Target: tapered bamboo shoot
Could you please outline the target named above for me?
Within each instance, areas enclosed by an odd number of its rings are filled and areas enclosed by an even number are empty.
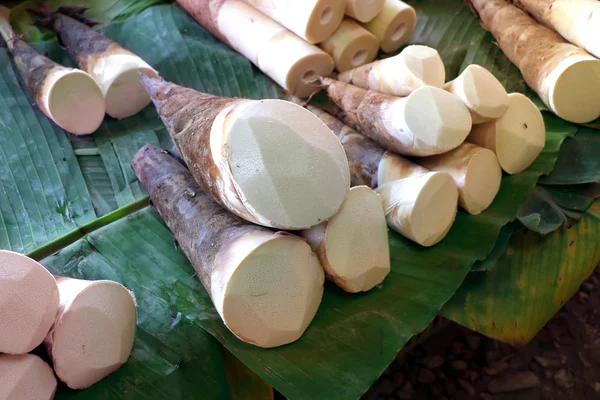
[[[546,139],[545,124],[541,113],[532,101],[520,93],[510,93],[509,98],[509,108],[501,118],[483,124],[475,125],[467,140],[477,145],[494,151],[503,170],[511,175],[521,172],[531,165],[544,148]]]
[[[87,281],[63,277],[56,277],[60,293],[60,308],[55,322],[44,342],[51,358],[55,372],[59,379],[72,389],[84,389],[96,383],[121,367],[128,359],[132,349],[136,327],[136,306],[134,294],[118,283],[111,281]]]
[[[148,192],[154,206],[172,231],[180,246],[196,270],[197,274],[226,326],[241,340],[262,347],[275,347],[295,341],[301,336],[315,315],[323,294],[324,273],[317,257],[306,242],[300,238],[284,232],[276,232],[246,222],[223,209],[197,185],[189,171],[166,152],[152,145],[146,145],[137,152],[132,163],[134,171]]]
[[[362,25],[368,30],[374,34],[379,39],[382,52],[390,53],[396,51],[406,43],[414,30],[416,23],[416,12],[414,8],[399,0],[386,0],[382,10],[374,19]]]
[[[346,0],[345,14],[353,18],[358,21],[365,23],[370,21],[376,17],[383,9],[385,0]]]
[[[377,55],[379,48],[379,43],[376,37],[367,31],[358,24],[350,19],[346,18],[331,37],[319,45],[324,51],[331,55],[334,61],[336,69],[341,72],[369,63],[374,60]]]
[[[26,354],[21,355],[0,355],[0,400],[53,400],[56,391],[57,382],[53,372],[49,365],[36,355]]]

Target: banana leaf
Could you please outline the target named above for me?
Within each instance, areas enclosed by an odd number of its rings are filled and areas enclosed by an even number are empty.
[[[548,142],[541,156],[525,173],[504,177],[500,193],[493,206],[479,217],[460,212],[449,237],[433,249],[423,249],[391,232],[392,271],[381,287],[363,295],[349,295],[328,284],[318,314],[302,339],[290,345],[266,351],[238,341],[223,325],[185,258],[175,247],[173,237],[154,212],[145,207],[145,193],[128,165],[136,149],[147,141],[171,147],[166,131],[151,106],[136,116],[120,121],[107,119],[98,132],[85,140],[71,137],[45,119],[33,106],[21,89],[5,50],[0,49],[0,89],[5,106],[0,112],[0,137],[16,149],[0,158],[0,167],[17,175],[11,180],[2,174],[2,193],[8,201],[0,203],[0,247],[21,250],[39,259],[59,252],[43,261],[54,272],[91,279],[116,279],[134,290],[140,301],[140,325],[132,358],[125,367],[91,389],[81,392],[60,392],[59,397],[79,396],[89,398],[192,398],[202,392],[203,398],[229,397],[222,358],[215,350],[213,337],[255,373],[289,398],[358,398],[382,372],[411,337],[424,329],[458,288],[476,260],[483,260],[493,247],[501,227],[515,218],[517,210],[525,202],[540,176],[551,171],[564,138],[575,134],[578,128],[547,113]],[[210,36],[177,6],[151,7],[132,18],[102,27],[104,33],[143,57],[167,79],[183,85],[221,95],[255,98],[282,97],[278,88],[247,61]],[[414,41],[436,40],[447,63],[449,80],[473,59],[494,70],[508,87],[525,90],[519,75],[501,53],[488,51],[494,47],[490,35],[485,33],[459,0],[443,2],[428,0],[414,3],[420,15]],[[38,44],[53,58],[65,61],[65,55],[54,41]],[[94,17],[107,22],[124,14],[108,12]],[[125,11],[133,6],[133,1],[114,2]],[[47,149],[42,158],[29,152],[36,148]],[[24,30],[33,29],[29,20],[16,24]]]

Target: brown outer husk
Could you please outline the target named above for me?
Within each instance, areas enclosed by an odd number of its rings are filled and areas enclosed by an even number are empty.
[[[560,62],[572,55],[587,55],[588,53],[564,40],[559,34],[538,23],[524,11],[504,0],[468,0],[478,15],[485,29],[491,32],[505,54],[520,70],[529,86],[535,90],[548,105],[548,93],[544,93],[543,83],[545,78],[558,66]]]
[[[133,169],[139,179],[148,192],[153,205],[171,230],[181,248],[190,261],[207,292],[211,295],[211,276],[213,269],[220,267],[215,264],[215,259],[220,252],[226,250],[233,241],[250,232],[273,232],[265,228],[251,224],[231,214],[214,202],[212,198],[199,187],[189,171],[166,151],[148,143],[137,152],[132,162]]]
[[[386,129],[381,118],[382,110],[384,103],[394,101],[398,99],[397,97],[373,91],[367,90],[342,82],[328,78],[321,78],[321,82],[326,89],[329,96],[345,113],[349,121],[360,128],[360,132],[385,148],[401,154],[406,150]]]
[[[329,114],[324,111],[312,106],[308,106],[307,109],[320,118],[333,132],[338,138],[342,144],[349,162],[352,186],[366,185],[374,190],[378,185],[378,170],[380,162],[386,150],[370,139],[360,134]]]
[[[184,9],[201,25],[221,41],[227,44],[230,44],[225,37],[220,32],[218,26],[218,16],[221,6],[224,4],[226,0],[176,0],[179,5]]]

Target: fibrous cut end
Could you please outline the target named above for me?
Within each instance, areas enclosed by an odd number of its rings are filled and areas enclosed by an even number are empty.
[[[350,19],[344,19],[336,32],[327,40],[320,45],[323,49],[333,57],[335,64],[337,70],[341,72],[352,69],[371,62],[375,59],[379,49],[379,42],[375,36]]]
[[[282,70],[282,73],[285,74],[285,80],[286,88],[293,94],[301,98],[305,98],[319,90],[318,82],[319,76],[328,76],[333,72],[334,64],[332,57],[328,54],[315,47],[313,51],[305,53],[305,55],[297,60],[287,71]]]
[[[56,391],[57,381],[52,370],[49,365],[36,355],[26,354],[21,355],[0,355],[0,399],[5,400],[49,400],[53,399]]]
[[[368,291],[383,281],[390,271],[390,261],[388,237],[386,220],[381,200],[378,194],[366,186],[356,186],[351,189],[346,200],[339,212],[326,223],[326,231],[317,253],[320,257],[328,277],[344,290],[352,293]]]
[[[521,172],[531,165],[544,148],[546,139],[545,124],[541,113],[532,101],[520,93],[510,93],[509,98],[509,108],[501,118],[479,125],[475,125],[469,137],[469,141],[495,151],[498,160],[503,170],[510,174],[515,174]]]
[[[55,320],[59,305],[59,291],[54,277],[41,265],[35,261],[21,254],[9,251],[0,250],[0,322],[0,353],[19,354],[30,352],[42,343]]]
[[[319,43],[329,38],[336,30],[339,26],[344,16],[346,4],[346,0],[317,0],[315,5],[313,7],[313,11],[309,18],[304,36],[308,42],[312,44]]]
[[[473,124],[483,123],[493,119],[500,118],[508,108],[508,94],[502,85],[494,75],[486,69],[478,65],[472,65],[468,66],[455,80],[446,84],[444,88],[461,99],[471,112]]]
[[[55,70],[45,81],[43,90],[47,95],[43,101],[49,116],[62,128],[71,133],[78,135],[86,135],[95,132],[103,121],[106,109],[104,96],[100,88],[93,78],[83,71],[64,68]]]
[[[412,87],[431,86],[438,88],[443,88],[445,81],[445,67],[437,50],[427,46],[417,45],[411,45],[402,51],[398,56],[402,63],[411,80],[416,83]]]
[[[425,247],[433,246],[442,240],[450,230],[456,216],[458,200],[458,190],[453,178],[446,172],[430,172],[421,176],[411,177],[387,183],[377,188],[376,192],[380,194],[386,215],[388,226],[409,239]]]
[[[91,386],[118,369],[127,361],[132,349],[136,327],[136,304],[132,293],[117,282],[109,281],[93,281],[87,282],[61,277],[58,281],[61,294],[61,302],[64,302],[63,297],[69,299],[65,305],[46,341],[57,376],[72,389],[82,389]]]
[[[364,26],[377,36],[380,42],[380,47],[383,52],[390,53],[397,50],[407,42],[415,27],[416,23],[416,12],[414,8],[398,0],[386,0],[382,11]]]
[[[345,198],[350,186],[349,166],[342,146],[337,138],[321,120],[307,110],[290,102],[279,100],[250,101],[227,115],[223,127],[225,145],[212,150],[214,155],[222,152],[230,168],[238,192],[244,203],[265,225],[287,229],[304,229],[326,220],[337,212]]]
[[[151,101],[150,96],[144,88],[141,82],[140,73],[155,77],[159,77],[157,73],[138,57],[130,55],[115,55],[107,57],[105,68],[109,68],[109,65],[117,64],[112,67],[120,70],[110,77],[111,82],[105,91],[106,113],[113,118],[118,119],[122,119],[136,114],[148,105]],[[126,58],[134,60],[118,62],[117,58],[123,59]]]
[[[266,234],[251,232],[238,239],[228,251],[234,257],[240,253],[246,256],[233,267],[231,273],[222,289],[212,290],[212,297],[216,304],[227,327],[240,339],[263,348],[271,348],[294,342],[303,334],[315,315],[322,298],[324,279],[324,273],[317,257],[306,242],[295,236],[284,234],[273,237],[270,233],[267,241],[260,237]],[[222,258],[218,261],[222,266],[229,262]],[[213,284],[217,280],[213,277]]]
[[[564,67],[559,66],[553,74],[557,79],[550,89],[549,96],[550,108],[560,117],[568,121],[576,123],[587,123],[600,117],[600,60],[594,58],[590,57],[581,57],[581,59],[575,62],[569,62],[568,58],[563,63],[567,65]]]

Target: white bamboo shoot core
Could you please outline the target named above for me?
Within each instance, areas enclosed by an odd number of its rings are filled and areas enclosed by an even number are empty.
[[[541,113],[532,101],[520,93],[510,93],[509,98],[509,108],[501,118],[485,123],[474,126],[472,131],[467,141],[494,151],[503,170],[510,174],[515,174],[521,172],[531,165],[544,148],[546,137],[545,124]]]
[[[343,19],[346,6],[346,0],[243,0],[247,3],[296,34],[311,44],[319,43],[329,38],[335,31]]]
[[[118,369],[127,361],[132,349],[136,327],[136,304],[133,294],[117,282],[109,281],[86,281],[62,277],[58,277],[57,281],[60,292],[60,308],[54,325],[45,340],[57,376],[72,389],[81,389],[89,387]]]
[[[397,96],[405,97],[417,89],[426,86],[440,88],[444,86],[446,74],[444,65],[437,50],[426,46],[413,45],[406,48],[396,56],[376,61],[345,72],[338,75],[338,80],[366,89]]]
[[[461,99],[470,111],[472,116],[473,124],[477,124],[500,118],[508,108],[508,94],[503,86],[493,74],[486,69],[478,65],[472,64],[467,67],[456,79],[446,84],[443,88]]]
[[[460,146],[446,153],[429,157],[419,158],[415,161],[428,169],[434,171],[446,172],[452,176],[458,188],[459,196],[459,205],[469,213],[475,215],[479,214],[490,206],[499,191],[502,177],[502,170],[496,156],[493,151],[468,143],[464,143]]]
[[[407,42],[415,27],[416,23],[416,12],[414,8],[399,0],[385,0],[382,11],[370,21],[362,25],[377,37],[380,43],[380,47],[382,51],[388,53],[396,51]]]
[[[422,175],[413,176],[383,184],[375,190],[381,197],[384,208],[388,225],[393,229],[411,240],[425,247],[433,246],[444,238],[452,226],[457,212],[458,192],[457,187],[452,177],[444,172],[429,172]]]
[[[377,55],[379,48],[379,42],[375,36],[350,19],[346,18],[332,36],[319,45],[324,51],[331,55],[334,61],[336,69],[340,72],[355,68],[373,61]]]
[[[307,43],[276,22],[268,18],[255,9],[237,0],[228,0],[223,3],[218,14],[217,25],[220,32],[226,39],[232,48],[244,56],[282,87],[298,97],[306,97],[318,89],[316,81],[318,76],[327,76],[332,73],[334,66],[333,58],[317,47]],[[300,2],[292,1],[291,3],[304,4],[304,1]],[[338,22],[332,32],[337,28]]]
[[[30,352],[42,343],[53,323],[59,307],[59,293],[55,279],[44,267],[32,259],[22,254],[4,250],[0,250],[0,322],[0,353],[21,354]]]
[[[345,14],[355,19],[356,20],[364,23],[372,20],[382,11],[384,6],[385,0],[346,0],[346,5]]]
[[[0,355],[0,400],[52,400],[55,394],[57,385],[57,381],[52,370],[49,365],[36,355],[26,354],[21,355]]]
[[[338,213],[327,221],[308,230],[301,232],[318,256],[328,279],[333,281],[345,291],[353,293],[369,290],[382,282],[390,271],[390,260],[387,227],[381,199],[372,189],[366,186],[356,186],[351,188],[344,204]]]

